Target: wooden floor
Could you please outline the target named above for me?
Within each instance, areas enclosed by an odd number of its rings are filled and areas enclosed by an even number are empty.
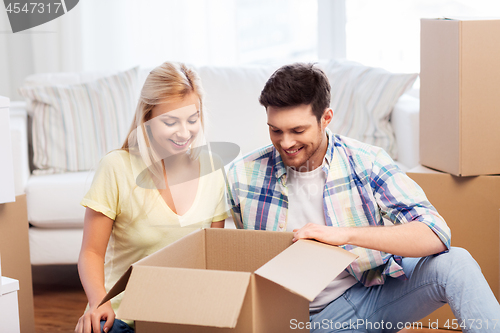
[[[33,266],[33,284],[35,315],[35,333],[39,333],[74,332],[75,327],[79,317],[83,314],[87,303],[86,297],[78,277],[76,266],[47,266],[41,267]]]
[[[39,267],[33,266],[33,273],[34,296],[35,314],[35,333],[54,333],[59,332],[72,333],[79,318],[83,313],[87,302],[86,297],[79,281],[76,266],[49,266]],[[423,328],[424,329],[403,330],[399,332],[407,333],[448,333],[457,331],[449,331]]]

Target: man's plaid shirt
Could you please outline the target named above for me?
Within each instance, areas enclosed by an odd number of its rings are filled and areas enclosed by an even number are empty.
[[[451,236],[449,227],[428,200],[420,187],[396,166],[394,162],[383,149],[348,138],[332,134],[327,128],[328,146],[323,167],[327,179],[324,187],[323,202],[325,220],[327,225],[345,227],[389,225],[419,221],[428,225],[449,249]],[[286,168],[277,150],[271,145],[256,151],[233,163],[228,169],[228,198],[233,218],[237,227],[246,229],[286,231],[288,206],[287,173]],[[382,252],[350,245],[340,246],[360,257],[348,267],[348,271],[366,286],[383,284],[387,276],[406,279],[400,263],[400,257]]]

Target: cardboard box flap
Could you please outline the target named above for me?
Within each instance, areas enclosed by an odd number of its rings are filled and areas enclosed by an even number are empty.
[[[311,301],[337,276],[353,261],[358,257],[349,252],[337,247],[310,240],[299,240],[260,268],[255,273],[284,287],[290,291],[299,295]]]
[[[206,251],[207,269],[236,271],[253,272],[262,266],[277,255],[293,244],[293,233],[272,231],[228,229],[211,228],[205,229],[206,235]]]
[[[251,273],[162,267],[137,266],[133,269],[123,298],[116,317],[123,319],[191,325],[202,325],[216,327],[235,328],[249,285]]]
[[[130,277],[133,267],[129,267],[129,268],[120,278],[115,285],[114,285],[103,299],[99,305],[100,306],[113,298],[125,290],[126,287]]]
[[[182,238],[134,263],[133,266],[147,266],[170,267],[176,267],[200,269],[206,269],[205,238],[205,231],[203,230],[197,230],[187,235]]]

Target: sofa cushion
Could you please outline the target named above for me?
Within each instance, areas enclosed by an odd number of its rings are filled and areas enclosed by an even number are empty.
[[[90,187],[93,178],[94,172],[85,171],[87,172],[79,172],[45,175],[34,175],[29,178],[26,188],[28,219],[29,223],[36,227],[49,228],[79,228],[83,227],[83,223],[85,208],[79,203]]]
[[[38,171],[34,174],[89,170],[96,166],[100,158],[109,151],[120,147],[127,135],[137,102],[138,67],[128,71],[96,80],[88,83],[66,85],[56,84],[51,86],[27,84],[20,88],[20,93],[31,101],[31,110],[33,118],[33,147],[34,155],[33,162]]]
[[[73,264],[77,263],[81,247],[83,235],[83,228],[59,229],[30,228],[29,231],[30,255],[31,265],[58,265]]]
[[[331,107],[334,112],[334,118],[329,126],[334,133],[350,137],[366,143],[381,147],[390,154],[396,160],[398,152],[391,120],[391,114],[398,99],[411,87],[419,74],[412,74],[392,73],[380,68],[368,67],[355,62],[331,60],[327,63],[321,65],[331,84]]]
[[[211,142],[215,141],[219,142],[223,141],[237,144],[240,148],[243,155],[263,146],[270,144],[266,112],[264,107],[258,101],[261,92],[268,78],[280,66],[250,66],[228,67],[202,66],[194,69],[199,73],[206,94],[205,101],[207,121],[206,130],[207,139]]]

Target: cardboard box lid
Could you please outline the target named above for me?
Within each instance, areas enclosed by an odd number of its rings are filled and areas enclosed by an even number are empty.
[[[198,269],[191,269],[159,267],[136,266],[132,270],[127,289],[117,313],[118,317],[131,320],[192,325],[201,325],[219,327],[235,327],[240,313],[250,280],[251,273],[245,272],[217,271]]]
[[[342,249],[337,247],[310,240],[299,240],[260,268],[254,273],[282,286],[288,290],[305,298],[312,302],[316,296],[358,256]]]

